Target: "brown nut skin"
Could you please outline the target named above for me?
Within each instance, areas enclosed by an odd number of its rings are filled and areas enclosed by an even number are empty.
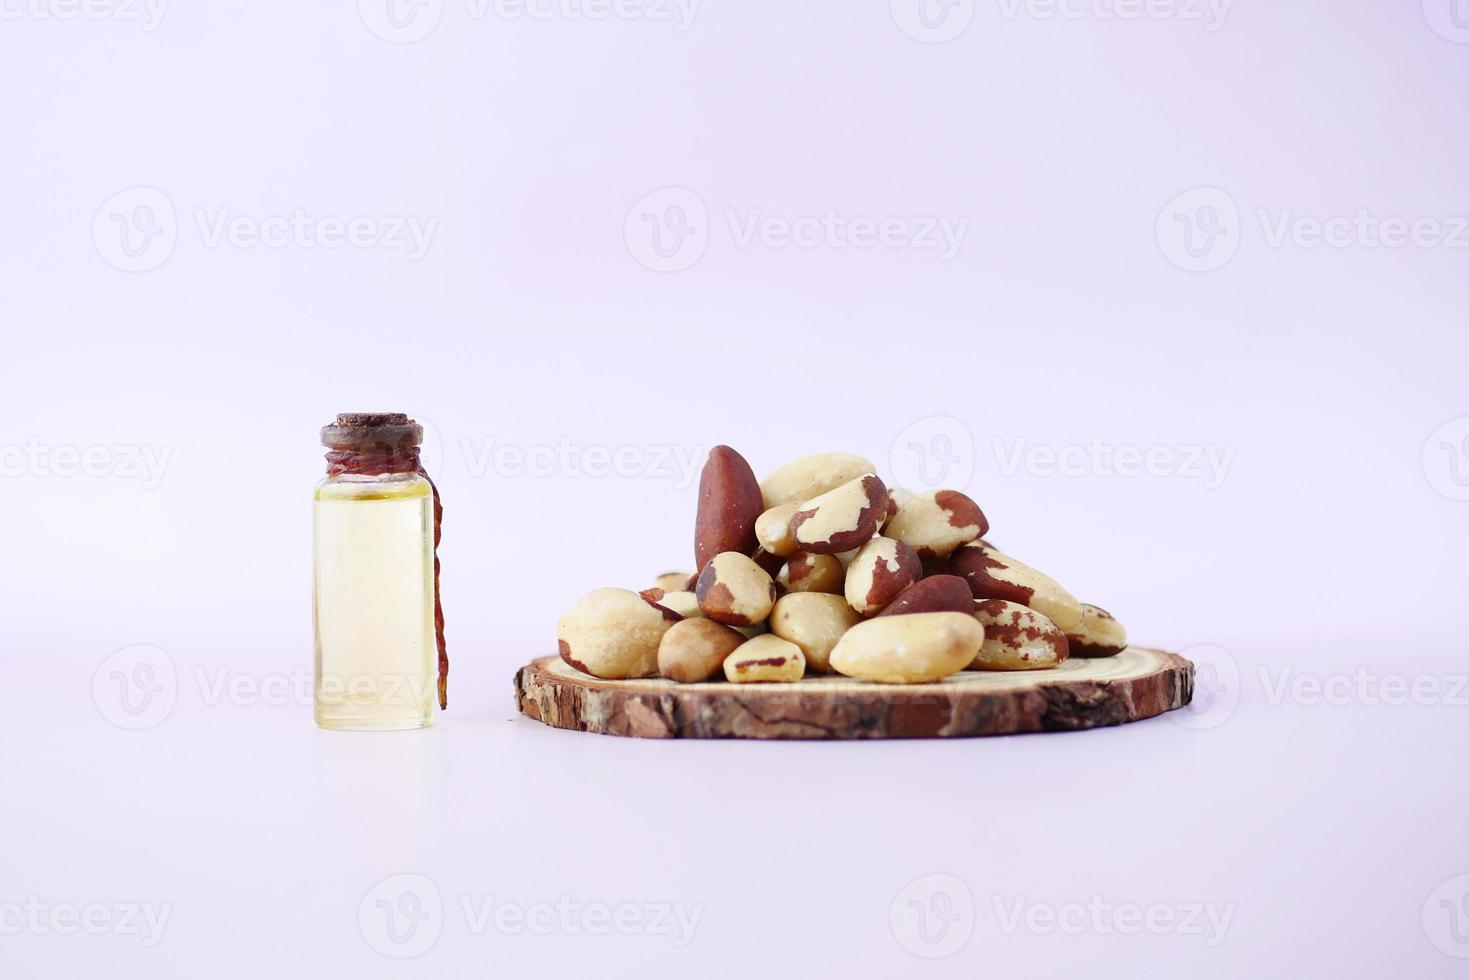
[[[658,648],[657,658],[659,676],[681,683],[693,683],[705,681],[722,672],[723,664],[728,655],[746,641],[746,637],[732,628],[705,618],[696,618],[673,624],[663,636]]]
[[[887,515],[888,497],[885,485],[876,475],[869,473],[804,503],[791,520],[791,531],[801,551],[826,554],[836,554],[860,547],[873,537],[881,520]]]
[[[894,600],[883,608],[874,618],[887,616],[933,612],[973,613],[974,601],[968,584],[964,579],[950,575],[936,575],[924,579],[907,588]]]
[[[1126,630],[1108,611],[1092,604],[1082,603],[1082,624],[1066,634],[1072,656],[1086,658],[1116,656],[1127,648]]]
[[[921,577],[922,569],[918,556],[905,544],[892,538],[875,537],[862,547],[847,569],[844,586],[845,599],[853,610],[864,616],[876,614]]]
[[[976,602],[973,616],[984,628],[985,638],[979,653],[970,666],[979,670],[1026,670],[1056,667],[1069,657],[1069,643],[1063,632],[1048,618],[1035,610],[1021,604],[1004,600],[992,599]]]
[[[757,518],[755,526],[756,536],[762,551],[782,558],[788,557],[798,550],[790,525],[791,519],[800,508],[800,502],[790,502],[766,510]]]
[[[781,556],[775,555],[761,548],[756,550],[752,556],[752,560],[774,579],[786,562]]]
[[[1082,611],[1080,602],[1050,577],[976,540],[957,549],[950,558],[950,571],[967,579],[976,600],[999,599],[1018,603],[1037,610],[1064,631],[1074,629],[1081,624]]]
[[[812,554],[801,552],[791,557],[778,572],[776,579],[779,589],[791,593],[811,592],[841,594],[844,588],[845,570],[838,558],[832,555]]]
[[[557,622],[558,649],[563,660],[580,671],[603,679],[627,679],[654,676],[657,671],[657,652],[662,636],[679,618],[677,614],[625,589],[605,588],[593,591],[579,599]]]
[[[769,633],[752,638],[728,655],[723,664],[726,679],[733,683],[778,682],[798,682],[805,673],[805,657],[798,645]]]
[[[759,483],[746,460],[732,448],[720,444],[711,450],[701,474],[694,543],[696,566],[702,570],[710,559],[722,552],[738,552],[749,556],[759,544],[755,535],[755,522],[764,509]]]
[[[830,672],[829,657],[831,650],[847,630],[861,621],[861,617],[838,595],[815,592],[799,592],[785,595],[776,602],[769,620],[770,632],[799,646],[805,656],[808,672],[822,674]]]
[[[884,528],[884,535],[903,541],[922,558],[936,558],[948,556],[958,547],[978,538],[988,531],[988,522],[980,508],[967,495],[951,490],[938,490],[913,496],[905,502]]]
[[[726,552],[715,555],[701,570],[695,591],[699,606],[706,617],[729,626],[747,627],[759,624],[767,618],[776,598],[776,587],[769,575],[749,557],[739,552]]]

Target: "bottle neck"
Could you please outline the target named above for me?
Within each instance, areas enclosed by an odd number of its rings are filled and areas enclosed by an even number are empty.
[[[410,474],[423,472],[420,461],[420,450],[418,446],[373,446],[353,449],[330,449],[325,455],[328,477],[336,477],[346,475],[369,476]]]

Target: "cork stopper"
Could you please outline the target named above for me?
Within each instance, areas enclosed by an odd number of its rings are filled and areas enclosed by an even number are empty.
[[[329,449],[343,451],[383,450],[397,452],[419,446],[423,437],[423,427],[404,413],[340,413],[334,423],[321,428],[321,442]]]

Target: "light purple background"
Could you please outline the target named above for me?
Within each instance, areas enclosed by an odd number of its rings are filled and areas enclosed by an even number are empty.
[[[932,4],[928,35],[908,0],[703,0],[682,30],[646,4],[536,9],[433,0],[395,34],[380,1],[170,3],[152,29],[109,0],[0,0],[0,204],[4,681],[0,686],[0,972],[8,977],[963,976],[1460,976],[1469,953],[1464,592],[1469,458],[1465,93],[1469,90],[1469,3],[1294,3],[1237,0],[1219,23],[1203,4],[1040,3]],[[581,592],[689,566],[696,456],[718,441],[741,448],[760,472],[812,450],[859,451],[911,485],[918,466],[980,501],[1002,546],[1120,615],[1135,641],[1185,651],[1201,663],[1199,702],[1189,713],[1096,733],[944,743],[830,744],[653,743],[559,733],[515,716],[510,679],[520,663],[551,650],[554,617]],[[406,410],[433,424],[429,456],[445,496],[444,595],[452,660],[451,711],[425,733],[356,737],[315,732],[306,696],[250,693],[310,674],[310,488],[322,471],[315,429],[340,410]],[[473,934],[460,903],[698,905],[688,945],[663,935]],[[209,237],[221,214],[252,224],[297,211],[386,231],[398,215],[434,228],[426,251]],[[1015,903],[1055,911],[1096,901],[1112,906],[1231,909],[1224,935],[1004,924]],[[373,929],[381,880],[422,874],[445,903],[436,943],[411,960]],[[156,946],[125,930],[61,936],[5,916],[33,899],[54,907],[146,903],[171,910]],[[828,212],[885,226],[888,244],[780,243],[777,222]],[[1155,448],[1154,473],[1123,477],[1089,460],[1068,476],[1045,462],[1095,442],[1107,453]],[[120,713],[110,683],[144,665],[175,682],[141,717]],[[952,956],[914,936],[908,899],[951,915]],[[966,225],[956,255],[906,240],[935,216]],[[1335,246],[1311,242],[1311,222],[1362,213]],[[506,456],[566,445],[567,457],[532,475]],[[661,259],[647,222],[692,231]],[[587,464],[622,446],[625,475],[587,475]],[[1370,224],[1387,218],[1413,240],[1377,248]],[[1230,460],[1216,480],[1190,468],[1194,451]],[[136,221],[167,234],[124,244],[119,223]],[[130,458],[140,450],[168,458],[151,476]],[[767,218],[765,238],[741,238],[751,215]]]

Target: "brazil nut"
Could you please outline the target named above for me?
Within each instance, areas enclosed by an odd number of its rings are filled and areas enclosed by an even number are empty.
[[[873,618],[855,625],[843,635],[831,652],[829,661],[832,669],[843,675],[876,682],[906,684],[934,681],[960,671],[975,659],[984,640],[984,629],[973,615],[953,612],[936,612]]]
[[[918,581],[903,591],[876,615],[880,617],[930,612],[953,612],[972,614],[974,602],[968,583],[960,577],[949,575],[934,575]]]
[[[792,593],[809,592],[840,594],[844,587],[845,570],[837,556],[799,552],[789,558],[777,574],[776,581],[781,590]]]
[[[1069,647],[1066,636],[1051,620],[1036,610],[1018,603],[997,599],[976,602],[974,617],[984,628],[985,639],[979,654],[971,666],[980,670],[1024,670],[1054,667],[1068,659]]]
[[[748,555],[756,549],[755,522],[764,509],[759,485],[749,465],[741,455],[730,447],[721,445],[711,450],[701,475],[695,525],[695,562],[701,570],[715,554],[732,551]]]
[[[800,647],[773,634],[762,634],[746,641],[727,656],[723,664],[726,680],[735,683],[770,682],[788,682],[799,681],[805,673],[805,659]]]
[[[980,508],[967,495],[951,490],[937,490],[913,496],[901,505],[884,529],[885,536],[901,540],[923,558],[939,558],[947,556],[960,546],[978,538],[988,531],[988,522]]]
[[[636,593],[624,589],[602,588],[583,596],[557,620],[558,648],[563,661],[583,672],[603,679],[626,679],[652,676],[657,673],[657,653],[662,636],[679,618],[678,614],[649,602]]]
[[[776,587],[770,576],[750,558],[739,552],[724,552],[714,556],[701,570],[695,590],[698,606],[708,618],[730,626],[748,627],[761,622],[767,618],[776,597]]]
[[[875,533],[887,510],[887,494],[885,486],[876,475],[869,473],[805,502],[791,519],[791,528],[796,543],[802,551],[829,554],[844,552],[865,544]]]
[[[1050,577],[976,540],[961,547],[950,556],[950,572],[965,577],[976,600],[1001,599],[1026,605],[1040,612],[1064,631],[1074,629],[1080,625],[1082,617],[1081,603]]]
[[[817,592],[800,592],[783,595],[774,605],[769,621],[770,632],[801,647],[808,667],[812,673],[828,673],[830,652],[844,633],[862,619],[841,596]]]
[[[788,503],[802,503],[876,470],[875,466],[865,458],[851,454],[826,453],[807,456],[783,465],[770,473],[760,484],[766,510]]]
[[[917,582],[923,572],[918,556],[903,542],[887,537],[875,537],[862,547],[846,570],[844,593],[846,600],[853,610],[864,616],[873,615],[895,599],[905,589]]]
[[[1090,604],[1083,603],[1081,624],[1066,634],[1072,656],[1089,658],[1113,656],[1122,652],[1127,646],[1126,632],[1121,623],[1106,610]]]
[[[664,678],[683,683],[702,682],[720,673],[729,654],[746,641],[745,637],[732,628],[705,618],[695,618],[672,624],[662,637],[657,652],[658,674]]]

